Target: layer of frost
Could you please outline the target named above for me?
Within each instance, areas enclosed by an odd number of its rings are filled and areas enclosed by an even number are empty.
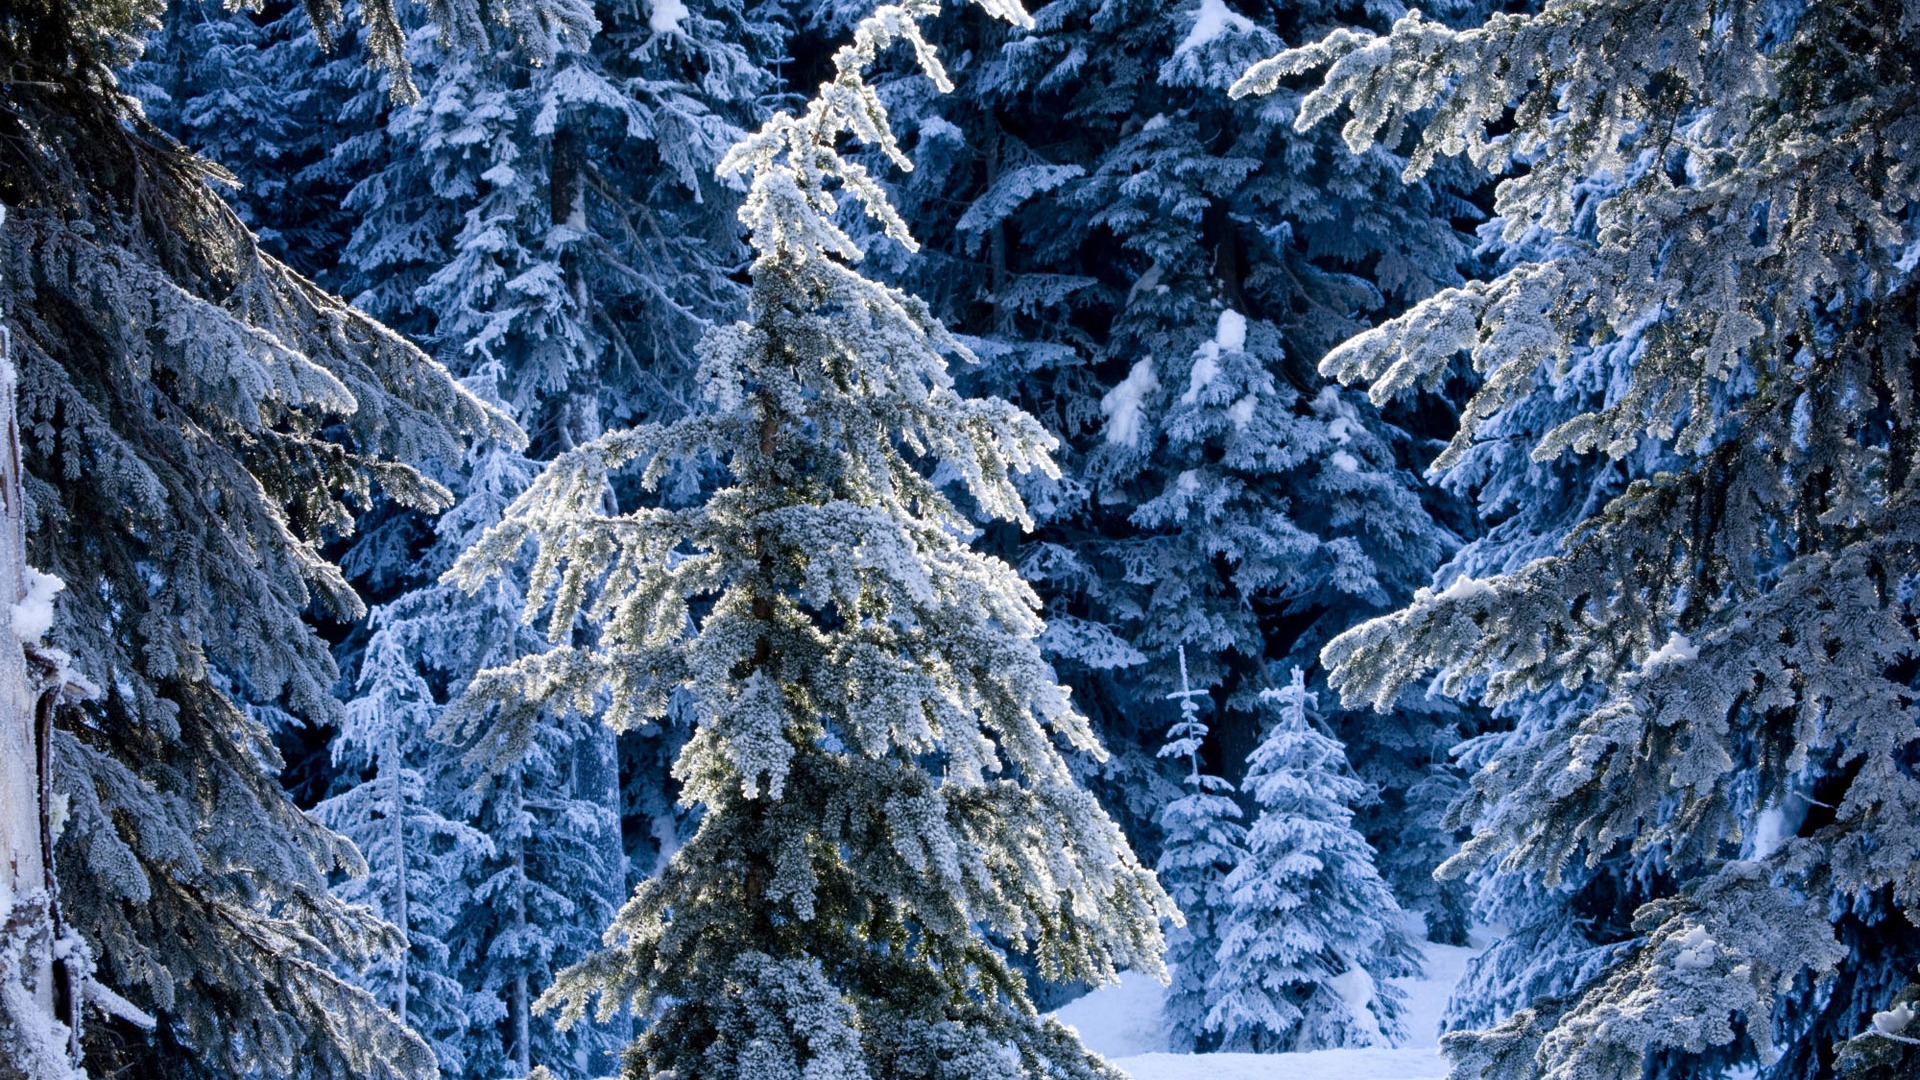
[[[1143,425],[1145,399],[1160,387],[1154,368],[1152,357],[1135,362],[1127,377],[1101,398],[1100,409],[1106,417],[1105,438],[1109,444],[1137,446]]]
[[[11,606],[11,624],[14,635],[22,641],[38,642],[53,625],[53,597],[64,588],[64,582],[55,576],[26,567],[24,583],[26,592],[20,601]]]
[[[1176,49],[1176,55],[1184,53],[1213,41],[1230,30],[1237,33],[1248,33],[1254,30],[1254,25],[1250,19],[1229,9],[1222,0],[1202,0],[1192,28]]]

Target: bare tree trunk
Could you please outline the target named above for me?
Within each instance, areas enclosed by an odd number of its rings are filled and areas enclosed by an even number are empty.
[[[397,962],[395,1013],[402,1025],[408,1025],[410,947],[411,933],[410,929],[408,861],[405,839],[406,805],[402,764],[399,753],[397,736],[390,730],[381,755],[381,767],[387,771],[389,783],[389,805],[387,810],[395,861],[393,921],[402,935],[402,948]]]
[[[0,1079],[58,1080],[78,1074],[74,1067],[74,1032],[62,1019],[56,995],[53,956],[57,931],[48,847],[50,834],[45,797],[46,721],[46,678],[29,659],[23,640],[12,624],[14,606],[26,597],[27,574],[21,470],[15,397],[16,377],[8,328],[0,323],[0,538]]]
[[[531,1073],[530,1023],[530,1003],[528,979],[524,969],[515,975],[511,986],[509,1007],[513,1042],[512,1055],[523,1078]],[[516,824],[512,856],[517,879],[513,891],[513,923],[517,939],[524,940],[527,922],[525,830]],[[520,767],[516,764],[510,778],[510,799],[516,823],[524,816],[524,792]]]

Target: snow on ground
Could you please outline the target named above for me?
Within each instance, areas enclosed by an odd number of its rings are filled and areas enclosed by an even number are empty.
[[[1119,984],[1101,988],[1057,1010],[1056,1017],[1078,1031],[1084,1043],[1139,1080],[1444,1080],[1447,1066],[1437,1050],[1439,1022],[1449,993],[1479,949],[1422,943],[1427,968],[1425,978],[1392,980],[1407,993],[1408,1044],[1397,1047],[1373,1047],[1286,1054],[1169,1054],[1159,1018],[1164,987],[1150,977],[1127,971]]]

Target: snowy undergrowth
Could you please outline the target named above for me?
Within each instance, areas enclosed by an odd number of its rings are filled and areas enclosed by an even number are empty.
[[[1470,960],[1487,945],[1484,933],[1475,933],[1476,947],[1457,947],[1421,942],[1427,976],[1391,980],[1405,992],[1408,1039],[1403,1046],[1342,1049],[1284,1054],[1177,1054],[1165,1052],[1167,1042],[1160,1015],[1165,988],[1149,976],[1127,971],[1119,984],[1100,988],[1062,1007],[1055,1015],[1078,1032],[1083,1042],[1138,1080],[1444,1080],[1447,1063],[1438,1050],[1439,1022],[1449,995]]]

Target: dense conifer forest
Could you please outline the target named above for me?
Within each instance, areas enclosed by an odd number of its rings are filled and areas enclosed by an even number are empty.
[[[1913,1080],[1920,1075],[1920,85],[1920,0],[404,0],[0,0],[0,593],[0,1080],[1120,1080],[1715,1080]]]

